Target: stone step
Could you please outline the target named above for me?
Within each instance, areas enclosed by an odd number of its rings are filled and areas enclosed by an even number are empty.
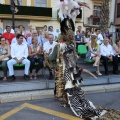
[[[18,68],[14,70],[14,75],[17,76],[24,76],[24,68]],[[44,74],[49,74],[49,72],[47,68],[43,69],[45,68],[41,69],[38,73],[39,75]],[[1,69],[0,72],[0,76],[3,76],[3,73]],[[35,71],[36,70],[33,70],[33,74]],[[9,77],[9,72],[8,75]]]
[[[96,71],[96,67],[93,67],[93,63],[89,63],[85,61],[85,58],[81,58],[79,59],[78,59],[77,63],[79,67],[85,68],[86,69],[92,72],[95,72]],[[14,69],[15,75],[16,76],[23,76],[24,74],[24,67],[19,67],[21,68],[14,68],[15,70]],[[40,70],[38,74],[44,74],[42,73],[49,74],[49,72],[47,68],[44,68]],[[113,66],[112,63],[109,63],[109,69],[108,67],[109,71],[111,71],[113,70]],[[104,66],[102,65],[100,65],[100,71],[103,71],[104,73]],[[0,76],[3,76],[3,73],[1,69],[0,70]],[[119,69],[120,71],[120,66]]]
[[[54,88],[55,80],[48,80],[48,78],[49,72],[47,68],[45,69],[41,69],[38,74],[39,74],[38,79],[36,80],[31,80],[25,81],[23,78],[24,72],[24,68],[15,68],[15,72],[16,80],[13,82],[6,82],[0,81],[0,93],[16,92],[38,90],[48,89],[52,89]],[[114,75],[112,74],[112,70],[113,68],[111,63],[109,63],[109,68],[110,74],[107,76],[104,75],[104,67],[102,66],[100,66],[100,70],[103,75],[101,76],[97,76],[98,78],[97,80],[88,74],[83,72],[82,72],[81,76],[82,76],[84,80],[84,84],[80,85],[83,86],[93,86],[100,85],[111,84],[115,84],[120,83],[120,75]],[[96,68],[91,65],[94,63],[86,63],[84,60],[84,58],[80,58],[82,59],[78,60],[78,66],[82,67],[90,71],[96,75],[95,70],[96,72]],[[0,75],[1,77],[3,73],[0,69]]]
[[[55,84],[55,80],[48,80],[48,75],[43,76],[42,74],[40,77],[39,75],[37,80],[30,80],[26,81],[22,78],[24,77],[16,77],[16,80],[12,82],[6,82],[0,81],[0,93],[16,92],[25,91],[39,90],[48,89],[53,89]],[[102,76],[97,78],[99,79],[94,79],[94,78],[88,75],[87,77],[87,75],[83,73],[82,76],[84,81],[83,81],[84,83],[80,85],[83,86],[91,86],[102,85],[115,84],[120,83],[120,75],[116,75]]]
[[[83,68],[89,70],[89,71],[94,73],[96,71],[96,67],[92,67],[94,66],[90,63],[89,64],[87,63],[79,63],[78,66]],[[20,69],[16,69],[14,70],[15,76],[24,76],[24,68],[18,68]],[[40,70],[38,74],[40,75],[44,73],[45,74],[49,74],[49,72],[47,68],[44,69],[44,68]],[[108,68],[110,72],[111,71],[113,70],[113,67],[110,63]],[[103,72],[105,71],[104,68],[103,64],[101,67],[100,65],[100,71]],[[3,73],[1,69],[0,72],[0,76],[3,76]],[[120,66],[119,69],[120,71]],[[34,74],[34,71],[33,72]],[[8,74],[9,76],[9,73]]]

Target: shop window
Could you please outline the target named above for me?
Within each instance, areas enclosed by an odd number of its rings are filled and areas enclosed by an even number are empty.
[[[22,6],[23,5],[22,0],[18,0],[18,5]]]
[[[35,6],[38,7],[47,7],[47,0],[35,0]]]

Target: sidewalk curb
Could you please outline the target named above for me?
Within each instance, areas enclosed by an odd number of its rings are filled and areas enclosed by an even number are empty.
[[[48,98],[53,98],[54,96],[54,94],[53,89],[47,89],[49,90],[44,90],[30,91],[18,92],[12,93],[8,93],[0,94],[0,103],[13,102],[19,101],[34,100]],[[80,87],[84,90],[85,94],[89,94],[101,92],[105,92],[116,91],[120,91],[120,84],[110,84],[108,85],[104,85],[94,86],[90,86]]]

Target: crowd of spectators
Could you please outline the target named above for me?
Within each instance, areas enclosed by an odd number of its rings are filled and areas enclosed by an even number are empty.
[[[33,29],[32,25],[29,24],[27,29],[25,30],[24,26],[23,25],[19,25],[16,31],[13,30],[10,25],[7,25],[0,37],[0,63],[2,67],[4,75],[3,80],[7,80],[7,72],[9,69],[9,81],[12,81],[16,79],[14,71],[14,64],[24,64],[25,66],[24,75],[24,79],[28,80],[29,78],[32,79],[37,79],[37,76],[40,69],[43,68],[43,63],[44,59],[43,50],[47,52],[50,56],[52,53],[55,45],[56,45],[58,38],[59,30],[57,33],[53,28],[53,26],[49,26],[49,30],[47,27],[47,25],[44,25],[43,29],[42,29],[38,31],[34,29]],[[53,78],[53,74],[51,69],[49,67],[49,79],[51,79]],[[35,71],[33,74],[33,70],[35,66]],[[37,64],[36,66],[34,65]]]
[[[32,25],[28,25],[28,27],[26,30],[23,25],[19,25],[17,30],[16,31],[12,30],[10,25],[7,25],[3,33],[1,34],[0,39],[0,63],[2,67],[4,75],[3,80],[7,80],[7,70],[9,70],[9,74],[10,80],[11,81],[15,80],[14,68],[14,64],[24,64],[25,66],[24,75],[24,79],[28,80],[29,78],[32,79],[37,79],[38,73],[41,68],[43,68],[44,55],[43,52],[44,51],[49,54],[49,58],[51,61],[54,55],[55,55],[53,51],[55,46],[59,40],[62,40],[62,36],[60,35],[60,31],[53,30],[53,26],[49,26],[49,29],[45,24],[43,28],[44,29],[42,29],[38,31],[32,28]],[[105,74],[108,75],[109,74],[108,69],[108,61],[111,61],[113,64],[113,74],[118,74],[118,66],[120,59],[120,40],[113,41],[113,37],[111,33],[110,35],[108,30],[103,34],[102,35],[99,29],[90,28],[92,29],[86,31],[82,31],[82,27],[78,25],[76,33],[75,34],[75,40],[76,48],[77,50],[79,45],[86,45],[88,49],[88,51],[86,55],[87,58],[94,61],[94,62],[93,66],[96,67],[96,74],[101,75],[100,69],[99,66],[101,61],[100,61],[102,58],[105,70]],[[49,67],[49,79],[52,79],[53,75],[52,76],[52,71]],[[35,63],[37,63],[37,65],[34,74],[33,72],[34,66],[35,68]]]
[[[78,49],[78,46],[81,45],[86,45],[88,49],[88,51],[86,55],[86,58],[90,60],[93,60],[94,62],[93,66],[96,67],[96,74],[98,75],[102,75],[100,71],[99,65],[102,64],[103,62],[103,64],[105,71],[105,75],[108,75],[109,73],[108,66],[108,62],[112,62],[113,66],[113,74],[119,74],[118,69],[119,64],[120,60],[120,39],[114,40],[113,38],[113,34],[110,34],[108,29],[107,31],[106,29],[105,33],[100,33],[102,32],[98,29],[90,28],[92,29],[85,31],[87,32],[82,31],[82,27],[80,26],[78,26],[75,36],[76,44],[76,49]],[[102,63],[100,62],[102,61]]]

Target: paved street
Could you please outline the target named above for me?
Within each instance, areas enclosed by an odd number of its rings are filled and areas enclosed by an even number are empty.
[[[6,103],[0,104],[0,120],[49,120],[62,120],[66,119],[73,120],[81,120],[77,118],[76,118],[72,112],[69,107],[65,108],[64,108],[60,106],[60,102],[52,98],[48,98],[50,99],[45,99],[30,101],[18,102],[10,103]],[[99,93],[93,94],[87,94],[86,97],[90,100],[96,105],[105,107],[109,108],[113,108],[119,110],[120,110],[120,91],[116,91],[118,92]]]

